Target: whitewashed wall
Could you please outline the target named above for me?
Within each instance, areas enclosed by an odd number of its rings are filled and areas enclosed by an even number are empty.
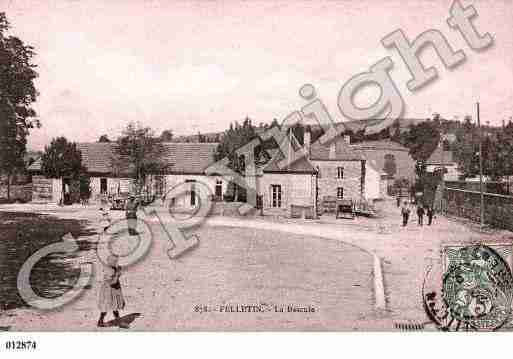
[[[374,167],[369,165],[366,161],[365,174],[365,199],[370,200],[379,199],[382,197],[381,188],[381,174]]]
[[[290,215],[290,209],[291,205],[306,206],[315,206],[315,177],[310,174],[283,174],[265,173],[259,181],[259,191],[263,196],[263,201],[264,213],[268,214],[285,215]],[[282,189],[281,208],[272,208],[272,194],[271,185],[281,185]]]
[[[188,181],[195,180],[193,181],[204,183],[208,189],[211,195],[215,194],[216,181],[221,180],[222,190],[222,194],[224,195],[227,189],[228,180],[220,176],[194,175],[165,175],[165,188],[164,193],[168,192],[174,187],[180,184],[184,184]],[[177,205],[182,206],[189,206],[188,199],[183,197],[178,199]]]

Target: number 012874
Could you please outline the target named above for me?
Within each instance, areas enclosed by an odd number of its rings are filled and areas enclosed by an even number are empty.
[[[30,340],[26,341],[18,340],[9,340],[5,342],[5,349],[8,350],[34,350],[37,348],[36,341],[32,341]]]

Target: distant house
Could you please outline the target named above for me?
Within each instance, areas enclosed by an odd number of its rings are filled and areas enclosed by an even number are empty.
[[[410,179],[412,182],[415,178],[415,162],[409,153],[409,149],[396,142],[386,139],[385,140],[373,141],[365,141],[353,144],[351,144],[351,148],[358,151],[369,163],[373,167],[382,174],[385,173],[390,180],[402,178]],[[395,173],[387,173],[386,161],[391,161],[394,163]]]
[[[312,163],[318,170],[318,177],[319,199],[322,201],[330,197],[338,199],[348,199],[359,200],[365,198],[366,190],[365,186],[366,170],[365,159],[359,152],[350,148],[348,136],[339,136],[326,146],[322,145],[318,142],[314,143],[311,147],[310,156]]]
[[[304,212],[304,216],[309,217],[315,217],[317,210],[317,171],[308,157],[304,157],[284,166],[279,164],[287,157],[278,149],[272,152],[273,156],[267,164],[260,166],[261,170],[261,175],[257,180],[257,190],[261,199],[264,214],[269,215],[273,215],[294,216],[294,213],[298,211]],[[297,144],[297,142],[294,138],[292,143]],[[294,150],[300,149],[298,145]]]
[[[221,199],[226,188],[227,182],[219,175],[206,175],[205,170],[214,160],[214,156],[218,143],[168,143],[163,144],[165,149],[161,160],[170,165],[161,173],[148,176],[146,187],[148,192],[157,196],[163,196],[174,186],[181,183],[188,183],[190,187],[189,198],[180,197],[178,204],[188,207],[195,206],[197,201],[194,194],[195,183],[200,181],[206,184],[217,199]],[[129,165],[126,160],[118,159],[113,150],[114,143],[79,143],[78,147],[82,155],[82,162],[90,178],[91,188],[91,196],[94,201],[104,195],[126,194],[133,191],[134,180],[130,177]],[[28,169],[33,175],[34,189],[35,193],[33,197],[35,201],[57,202],[61,200],[66,182],[61,179],[47,179],[41,176],[41,159],[38,159]]]
[[[369,164],[360,151],[356,150],[349,145],[349,138],[340,135],[325,146],[318,141],[310,144],[311,134],[307,130],[304,134],[303,146],[306,150],[307,155],[287,166],[278,166],[285,156],[280,150],[275,150],[273,158],[263,167],[258,189],[262,197],[264,214],[276,214],[293,216],[301,211],[308,213],[324,212],[324,202],[336,200],[349,199],[354,201],[371,200],[382,198],[382,173]],[[293,151],[298,149],[297,141],[292,136]]]
[[[444,180],[449,181],[456,181],[460,179],[461,173],[458,169],[458,163],[454,160],[452,151],[448,151],[441,149],[443,148],[438,147],[432,154],[426,162],[426,171],[432,173],[439,170],[445,169],[444,174]]]

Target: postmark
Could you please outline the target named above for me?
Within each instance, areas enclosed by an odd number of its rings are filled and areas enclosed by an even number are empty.
[[[442,276],[441,287],[439,291],[423,292],[424,307],[428,315],[440,330],[451,331],[465,330],[486,331],[498,330],[507,323],[511,316],[513,292],[513,278],[508,260],[511,254],[511,246],[490,246],[481,244],[457,247],[453,246],[445,247],[443,251],[444,271]]]

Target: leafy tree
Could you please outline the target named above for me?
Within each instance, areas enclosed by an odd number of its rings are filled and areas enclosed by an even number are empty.
[[[242,170],[240,158],[237,158],[235,151],[242,146],[249,142],[256,137],[256,132],[254,127],[252,124],[251,119],[246,118],[241,125],[237,121],[230,125],[229,129],[225,131],[217,148],[215,156],[216,160],[220,160],[226,157],[228,158],[230,167],[236,170]]]
[[[435,114],[434,118],[409,127],[409,131],[405,132],[400,135],[400,142],[409,149],[409,153],[416,162],[415,170],[418,177],[422,177],[425,173],[426,169],[426,162],[439,145],[440,139],[441,121],[439,115]]]
[[[409,149],[410,154],[415,161],[425,161],[428,159],[438,146],[440,141],[440,123],[437,119],[422,122],[416,125],[411,125],[408,132],[401,134],[401,143]]]
[[[163,130],[160,136],[160,140],[163,142],[171,142],[173,139],[173,134],[172,130]]]
[[[41,159],[42,163],[42,167],[41,167],[43,175],[50,178],[56,178],[69,177],[73,179],[78,179],[81,173],[86,170],[82,167],[82,162],[81,153],[76,144],[68,141],[65,137],[53,138],[49,146],[46,146]]]
[[[108,139],[108,135],[104,134],[103,136],[102,134],[98,140],[99,143],[109,143],[111,142],[109,138]]]
[[[10,189],[11,179],[14,173],[23,168],[23,157],[26,151],[26,139],[30,129],[41,126],[36,117],[36,113],[32,106],[36,99],[38,94],[33,81],[38,75],[32,60],[35,54],[34,49],[15,36],[6,34],[10,26],[5,14],[0,11],[0,172],[4,172],[7,176],[7,195],[10,200]]]
[[[462,126],[456,134],[456,141],[453,146],[454,150],[453,152],[458,163],[459,169],[462,173],[464,177],[471,177],[478,173],[479,173],[479,159],[478,155],[479,147],[479,135],[477,127],[472,122],[470,116],[466,116]]]
[[[249,142],[256,137],[256,133],[255,128],[252,124],[251,119],[247,118],[243,121],[242,125],[237,122],[231,123],[229,129],[225,131],[216,150],[215,157],[216,160],[220,160],[227,157],[229,161],[229,167],[236,171],[241,172],[245,171],[245,160],[243,156],[237,156],[236,151],[238,149]],[[233,198],[242,201],[246,201],[246,189],[234,183],[230,183],[226,192],[233,194]],[[258,154],[259,149],[255,149],[255,154]]]
[[[128,164],[124,170],[132,177],[136,180],[137,190],[139,193],[145,184],[148,175],[158,173],[173,165],[163,161],[162,157],[165,151],[165,148],[160,137],[155,136],[153,130],[149,127],[144,127],[143,124],[130,122],[123,131],[120,137],[118,138],[114,147],[114,155],[124,164],[128,162]]]

